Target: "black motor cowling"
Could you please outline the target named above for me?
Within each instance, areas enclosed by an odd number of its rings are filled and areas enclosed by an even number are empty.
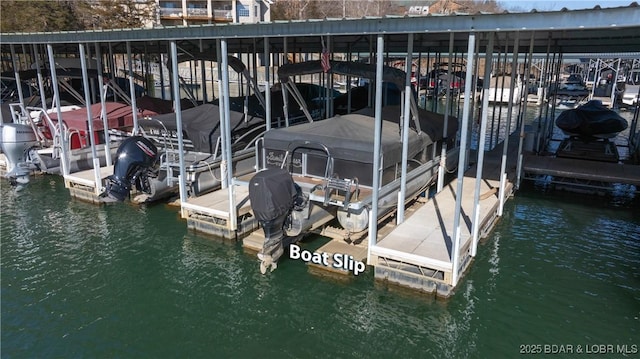
[[[157,175],[158,151],[155,145],[147,138],[140,136],[134,136],[124,140],[117,150],[114,166],[114,174],[107,177],[106,189],[102,196],[111,198],[120,201],[124,201],[129,195],[133,183],[135,183],[137,189],[142,192],[149,193],[149,187],[147,178]]]
[[[298,193],[296,186],[289,172],[283,169],[267,169],[256,174],[251,180],[249,184],[249,196],[254,214],[262,227],[265,235],[265,240],[262,251],[258,255],[261,261],[261,271],[265,273],[267,267],[271,266],[272,270],[276,268],[276,262],[283,252],[283,239],[285,238],[284,225],[294,206]]]
[[[254,214],[260,223],[264,225],[265,235],[268,239],[273,236],[272,231],[278,232],[282,232],[282,227],[285,219],[292,209],[297,192],[292,178],[288,171],[281,169],[269,169],[257,173],[251,180],[249,186],[249,196]]]

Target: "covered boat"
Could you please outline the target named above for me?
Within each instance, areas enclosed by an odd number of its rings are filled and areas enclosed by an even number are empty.
[[[219,147],[219,142],[221,133],[219,117],[220,110],[218,106],[213,104],[204,104],[181,111],[183,138],[189,143],[188,147],[197,152],[212,154],[216,153],[216,148]],[[159,142],[158,144],[164,147],[169,145],[164,143],[167,137],[175,136],[177,130],[176,119],[176,112],[152,116],[148,116],[140,121],[140,126],[145,134]],[[230,120],[232,135],[238,136],[238,135],[256,127],[265,127],[264,119],[259,117],[245,117],[243,113],[234,111],[230,111]]]
[[[219,187],[221,183],[220,167],[222,158],[222,135],[220,125],[220,108],[212,104],[203,104],[198,106],[181,111],[183,145],[188,188],[191,195],[199,195]],[[137,186],[141,194],[136,198],[136,202],[150,202],[169,196],[177,191],[177,175],[180,171],[179,148],[177,130],[176,112],[145,117],[139,121],[139,125],[142,135],[154,145],[158,154],[159,170],[149,167],[143,169],[144,181]],[[232,166],[235,176],[250,173],[253,169],[255,140],[265,131],[266,125],[264,118],[252,116],[248,117],[241,113],[230,110],[231,142],[234,162]],[[120,188],[137,179],[130,176],[132,178],[119,178],[120,185],[111,184],[103,195],[105,201],[114,200],[123,201],[126,197],[119,193],[126,192]],[[126,161],[118,161],[114,167],[114,173],[125,171],[134,164]],[[136,158],[143,149],[134,146],[129,146],[128,158]]]
[[[315,122],[267,131],[260,146],[257,167],[261,169],[249,183],[249,196],[253,210],[265,234],[264,246],[258,255],[262,272],[275,269],[285,247],[311,232],[319,232],[323,235],[355,242],[363,238],[367,231],[374,190],[378,193],[378,216],[372,223],[395,210],[402,181],[402,108],[398,106],[384,106],[382,112],[380,187],[373,188],[373,172],[377,162],[374,158],[375,118],[373,108],[367,108]],[[449,146],[447,168],[455,167],[457,149],[454,145],[458,122],[452,115],[445,124],[445,115],[417,109],[415,93],[410,93],[410,127],[408,133],[408,148],[405,202],[425,191],[437,176],[442,146],[446,141]],[[330,61],[332,73],[375,79],[375,65]],[[322,72],[320,61],[285,65],[280,68],[279,78],[294,92],[288,81],[289,77],[299,73]],[[404,88],[405,72],[391,67],[384,67],[382,81],[393,83],[399,88]],[[338,227],[329,226],[329,222],[336,219]]]
[[[565,110],[561,113],[556,120],[556,125],[568,135],[585,139],[596,138],[609,138],[614,137],[620,132],[624,130],[628,127],[628,122],[617,113],[603,105],[601,101],[597,100],[592,100],[574,109]]]
[[[69,132],[70,149],[76,149],[83,148],[89,146],[89,128],[87,118],[87,107],[81,107],[74,110],[66,111],[62,113],[63,127]],[[114,102],[104,102],[108,129],[129,130],[133,127],[133,110],[132,106],[127,104]],[[92,119],[93,136],[96,144],[104,143],[104,124],[102,118],[103,103],[90,104]],[[138,115],[139,117],[156,115],[155,112],[148,110],[139,110]],[[50,112],[49,116],[54,126],[57,126],[58,118],[57,112]],[[43,120],[39,122],[44,127],[43,130],[47,135],[51,130],[50,126],[46,126],[51,122]]]
[[[222,169],[223,161],[220,107],[214,103],[207,103],[181,110],[183,156],[185,165],[187,190],[189,196],[198,196],[216,189],[222,185]],[[229,56],[229,65],[239,74],[244,76],[249,87],[245,96],[230,98],[229,120],[230,124],[232,161],[231,169],[236,177],[255,171],[255,141],[266,131],[266,107],[264,93],[258,90],[257,84],[239,59]],[[136,186],[142,193],[133,199],[137,202],[150,202],[169,196],[177,192],[178,174],[180,170],[180,158],[177,128],[177,113],[171,113],[147,116],[139,121],[140,133],[152,142],[157,149],[159,166],[157,171],[150,167],[143,171],[144,182]],[[278,99],[274,90],[271,112],[272,126],[277,127],[285,124],[284,116],[294,123],[301,114],[299,110],[283,113],[283,99]],[[123,196],[118,194],[129,190],[123,185],[136,180],[132,177],[120,179],[122,190],[116,184],[110,187],[112,195],[107,190],[103,197],[122,201]],[[313,95],[313,90],[303,91],[303,98],[309,103],[309,94]],[[128,168],[134,164],[121,161],[115,166]],[[162,105],[160,101],[147,101],[149,106]],[[130,150],[136,152],[142,151],[137,147],[129,146]],[[124,170],[120,168],[114,168],[114,173]],[[135,158],[138,153],[132,153],[130,158]],[[314,118],[319,114],[312,111]]]

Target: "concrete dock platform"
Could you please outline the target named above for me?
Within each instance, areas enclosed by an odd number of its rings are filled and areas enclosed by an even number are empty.
[[[230,208],[230,202],[228,189],[222,189],[196,197],[190,197],[186,201],[181,203],[181,214],[182,218],[186,219],[188,228],[198,232],[220,238],[229,239],[239,239],[249,234],[258,228],[258,223],[252,213],[249,198],[248,187],[243,185],[235,185],[233,188],[236,207],[236,218],[234,219],[237,224],[237,228],[234,228]]]
[[[454,219],[458,179],[456,178],[409,216],[386,236],[381,236],[376,244],[371,247],[371,265],[375,267],[375,278],[397,285],[419,290],[445,298],[451,296],[455,288],[453,244],[454,236]],[[485,153],[479,200],[479,239],[485,237],[490,232],[497,220],[500,201],[500,173],[503,143],[492,150]],[[472,259],[471,255],[475,189],[477,168],[473,166],[465,172],[463,179],[460,227],[460,239],[458,272],[461,277],[469,267]],[[513,193],[513,179],[515,175],[515,155],[518,143],[516,134],[510,137],[508,163],[506,169],[507,179],[504,192],[505,200]]]
[[[87,170],[75,172],[64,176],[65,187],[69,190],[71,196],[78,199],[92,203],[97,204],[103,203],[99,196],[99,195],[104,184],[104,179],[108,176],[113,174],[113,165],[100,167],[99,174],[102,182],[96,185],[95,177],[95,173],[93,168]]]

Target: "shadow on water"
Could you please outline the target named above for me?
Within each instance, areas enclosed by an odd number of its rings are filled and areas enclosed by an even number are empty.
[[[560,183],[556,183],[552,176],[539,175],[535,180],[526,180],[521,183],[519,195],[530,196],[536,196],[561,201],[572,202],[587,206],[627,209],[636,212],[640,211],[640,194],[637,186],[626,184],[602,184],[602,188],[588,187],[581,188]]]

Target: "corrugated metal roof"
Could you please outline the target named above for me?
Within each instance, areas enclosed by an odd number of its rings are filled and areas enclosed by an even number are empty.
[[[491,32],[496,34],[498,48],[512,43],[515,33],[519,33],[521,52],[527,52],[530,40],[534,42],[534,52],[546,53],[548,47],[552,52],[575,53],[623,53],[640,51],[640,8],[635,1],[628,6],[579,10],[568,10],[540,12],[460,15],[384,17],[333,20],[321,19],[251,24],[222,24],[171,27],[147,29],[108,30],[73,32],[12,34],[1,34],[2,51],[7,53],[9,44],[54,44],[57,52],[76,52],[78,43],[110,42],[115,52],[123,52],[124,42],[129,41],[137,52],[136,47],[174,40],[184,49],[190,51],[199,51],[203,49],[215,49],[215,39],[226,38],[230,52],[246,52],[255,44],[260,52],[264,37],[268,37],[271,51],[282,51],[286,40],[289,51],[320,52],[322,48],[320,37],[332,35],[332,52],[357,52],[366,53],[370,51],[371,37],[381,34],[385,35],[385,48],[392,52],[406,51],[407,33],[414,33],[414,52],[448,52],[449,33],[454,33],[454,51],[461,53],[465,51],[469,34],[475,33],[481,47],[485,46]]]

